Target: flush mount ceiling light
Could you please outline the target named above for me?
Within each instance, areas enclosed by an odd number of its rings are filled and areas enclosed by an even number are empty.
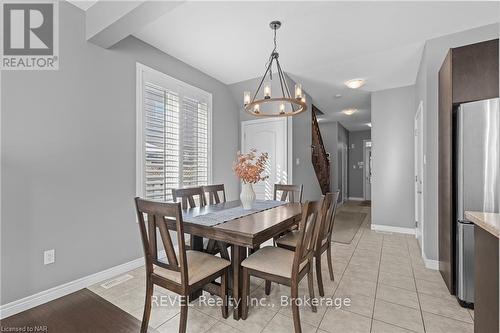
[[[363,79],[353,79],[345,82],[345,85],[350,88],[353,89],[357,89],[361,87],[365,84],[365,80]]]
[[[349,116],[355,113],[356,111],[357,113],[357,109],[353,108],[349,108],[351,109],[346,109],[341,112],[344,113],[344,114]]]
[[[298,114],[307,110],[305,95],[302,91],[302,87],[299,83],[295,85],[294,97],[292,97],[286,80],[278,59],[279,55],[277,51],[276,32],[281,26],[281,21],[271,21],[270,26],[274,34],[274,47],[266,65],[266,70],[252,99],[249,91],[244,91],[244,107],[245,111],[255,116],[270,117],[292,116]],[[279,83],[281,90],[281,97],[271,97],[273,62],[275,65],[276,71],[278,75]],[[258,99],[258,95],[264,83],[262,98]],[[263,83],[268,75],[270,82]]]

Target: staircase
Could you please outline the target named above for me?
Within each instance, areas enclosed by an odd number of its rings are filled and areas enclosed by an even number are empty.
[[[325,194],[330,191],[330,163],[322,138],[318,122],[316,117],[316,113],[320,113],[322,112],[313,105],[311,114],[312,114],[312,162],[322,193]]]

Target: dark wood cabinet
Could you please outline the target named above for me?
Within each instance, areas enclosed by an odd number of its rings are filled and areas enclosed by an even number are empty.
[[[439,153],[438,184],[439,206],[439,223],[438,227],[439,241],[438,245],[439,253],[439,268],[442,276],[447,286],[451,293],[455,290],[454,281],[454,247],[455,224],[451,222],[452,212],[452,150],[448,148],[452,146],[452,109],[453,105],[452,100],[452,51],[450,50],[439,72],[439,113],[438,117],[439,127],[439,138],[438,145]],[[449,220],[450,223],[442,223]]]
[[[439,109],[438,124],[439,138],[438,147],[439,151],[438,164],[438,198],[439,268],[442,276],[451,294],[455,294],[455,236],[453,174],[453,111],[459,104],[498,97],[499,93],[499,46],[498,39],[450,49],[439,72]]]
[[[475,292],[474,333],[499,332],[499,249],[498,238],[477,225],[474,230],[475,236],[475,265],[474,278],[476,282],[481,282],[475,284],[476,288]]]

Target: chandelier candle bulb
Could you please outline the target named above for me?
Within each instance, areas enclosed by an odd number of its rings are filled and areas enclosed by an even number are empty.
[[[271,97],[271,85],[270,83],[266,83],[264,86],[264,98],[266,99],[270,99]]]
[[[249,91],[245,91],[244,94],[244,104],[245,106],[249,104],[251,99],[250,93]]]
[[[285,104],[283,103],[281,103],[279,109],[280,114],[284,114],[285,112]]]
[[[255,106],[254,104],[254,110],[253,110],[255,114],[259,114],[260,112],[260,107],[257,103]]]
[[[302,97],[302,85],[300,84],[295,84],[295,98],[297,99],[301,99]]]

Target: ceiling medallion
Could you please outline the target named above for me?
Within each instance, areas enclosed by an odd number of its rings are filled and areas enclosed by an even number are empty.
[[[296,115],[307,110],[307,106],[304,93],[300,84],[295,84],[294,98],[291,95],[288,85],[278,59],[279,55],[277,51],[276,32],[281,26],[281,21],[271,21],[270,26],[274,33],[274,46],[266,66],[266,70],[253,97],[249,91],[244,91],[244,107],[245,111],[255,116],[268,117],[279,117]],[[279,81],[279,86],[281,93],[281,97],[271,97],[273,62],[275,66]],[[270,82],[263,83],[268,75]],[[263,86],[263,90],[261,95],[258,94]],[[258,95],[262,97],[264,97],[258,100]]]

